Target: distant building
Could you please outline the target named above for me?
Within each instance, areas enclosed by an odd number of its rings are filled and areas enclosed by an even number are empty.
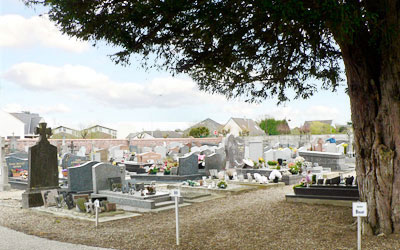
[[[52,130],[52,139],[62,139],[64,138],[69,139],[73,139],[80,138],[81,136],[81,132],[77,130],[73,129],[64,126],[60,126],[53,129]]]
[[[35,134],[35,128],[38,127],[39,123],[44,121],[43,118],[38,115],[40,114],[32,113],[31,113],[27,111],[24,111],[20,113],[9,113],[13,116],[19,120],[24,123],[24,137],[27,138],[34,138],[39,136]]]
[[[84,136],[87,139],[112,139],[117,138],[117,131],[113,129],[98,125],[94,125],[96,126],[93,126],[83,130],[84,131],[86,131],[87,135]],[[84,132],[81,133],[83,138]]]
[[[14,116],[8,113],[1,110],[0,111],[0,136],[3,137],[8,138],[12,137],[19,138],[24,138],[25,134],[25,124]]]
[[[224,126],[215,121],[209,118],[208,118],[204,120],[198,123],[197,123],[184,131],[184,133],[188,135],[191,129],[200,127],[204,127],[208,128],[211,135],[214,135],[215,130],[218,133],[222,128]]]
[[[265,132],[261,129],[255,121],[251,119],[237,118],[230,118],[226,124],[224,125],[222,129],[236,136],[266,136]]]
[[[158,130],[154,131],[144,131],[135,133],[131,133],[126,137],[128,140],[133,139],[144,139],[163,138],[181,138],[183,137],[183,133],[174,131],[163,131]]]

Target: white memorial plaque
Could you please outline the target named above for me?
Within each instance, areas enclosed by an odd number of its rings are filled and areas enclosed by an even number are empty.
[[[367,215],[367,203],[365,202],[353,202],[352,205],[353,217],[366,217]]]

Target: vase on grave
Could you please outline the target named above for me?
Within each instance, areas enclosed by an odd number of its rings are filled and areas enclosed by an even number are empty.
[[[279,182],[279,178],[277,177],[275,177],[273,181],[274,183],[278,183]]]

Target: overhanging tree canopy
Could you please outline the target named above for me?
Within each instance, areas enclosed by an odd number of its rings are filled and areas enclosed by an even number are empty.
[[[128,64],[132,54],[144,55],[144,64],[152,53],[159,59],[158,64],[174,73],[187,73],[196,81],[202,90],[223,94],[229,97],[245,96],[251,102],[276,95],[280,101],[288,100],[286,89],[294,89],[295,98],[307,98],[318,88],[313,79],[321,80],[323,87],[335,90],[339,83],[340,69],[338,60],[343,59],[346,72],[348,92],[350,96],[357,157],[357,173],[361,199],[368,202],[369,211],[365,229],[369,233],[385,233],[400,232],[400,25],[400,0],[285,0],[279,1],[200,0],[196,1],[176,0],[141,0],[123,1],[117,0],[99,1],[77,0],[25,0],[32,4],[43,4],[48,6],[50,19],[56,22],[63,32],[85,40],[95,41],[102,40],[123,49],[112,56],[116,63]]]

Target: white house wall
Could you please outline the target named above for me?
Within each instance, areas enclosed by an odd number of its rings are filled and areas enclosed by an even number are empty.
[[[242,131],[240,127],[231,119],[226,123],[226,124],[223,129],[227,130],[226,131],[230,130],[230,133],[236,136],[239,136],[239,133]]]
[[[1,110],[0,111],[0,136],[4,137],[11,136],[19,136],[20,138],[24,138],[24,123],[8,113]]]

